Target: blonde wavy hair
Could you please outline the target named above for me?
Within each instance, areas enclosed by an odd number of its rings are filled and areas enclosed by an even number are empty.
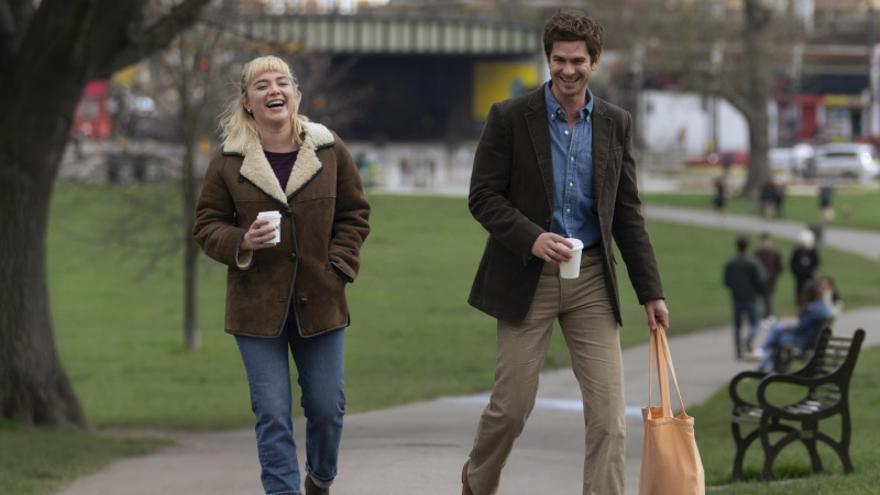
[[[254,119],[245,109],[244,105],[248,86],[259,76],[267,72],[279,72],[284,74],[290,79],[294,93],[294,101],[289,102],[291,127],[293,141],[298,147],[303,141],[303,122],[309,120],[304,116],[299,114],[299,107],[301,100],[301,94],[296,80],[288,64],[279,57],[269,55],[256,58],[248,62],[242,67],[238,95],[231,99],[219,120],[219,128],[223,142],[223,149],[243,150],[248,142],[259,142],[259,133]]]

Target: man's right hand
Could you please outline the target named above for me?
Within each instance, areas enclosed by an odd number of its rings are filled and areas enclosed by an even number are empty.
[[[531,249],[533,255],[546,261],[558,264],[567,261],[572,257],[571,253],[572,243],[565,238],[557,234],[550,232],[544,232],[538,236]]]
[[[245,234],[240,245],[240,250],[256,250],[268,248],[275,246],[272,242],[274,238],[275,232],[274,228],[268,220],[264,219],[257,219],[251,225],[249,229]]]

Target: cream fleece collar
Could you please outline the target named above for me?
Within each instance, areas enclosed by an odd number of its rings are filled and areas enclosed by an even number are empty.
[[[246,142],[239,146],[224,144],[223,153],[231,153],[243,155],[243,161],[240,174],[255,185],[265,193],[275,199],[286,204],[291,197],[320,171],[322,165],[316,154],[319,149],[333,145],[335,141],[333,135],[329,129],[321,124],[310,122],[303,122],[305,137],[304,141],[300,148],[289,179],[284,192],[264,153],[262,147],[258,141],[252,140]]]

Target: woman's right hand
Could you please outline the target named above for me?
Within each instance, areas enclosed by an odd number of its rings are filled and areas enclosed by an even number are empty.
[[[275,246],[273,242],[275,234],[275,230],[271,223],[265,219],[257,219],[251,225],[249,229],[245,234],[240,245],[240,250],[256,250],[263,249]]]

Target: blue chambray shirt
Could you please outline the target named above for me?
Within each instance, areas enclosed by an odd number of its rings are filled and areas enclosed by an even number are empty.
[[[552,81],[548,81],[544,86],[545,103],[547,107],[554,185],[554,209],[552,219],[551,231],[562,236],[581,239],[586,249],[600,243],[601,237],[598,217],[594,210],[595,199],[593,190],[592,127],[591,117],[594,101],[591,91],[587,88],[587,103],[580,112],[580,118],[569,131],[565,112],[550,90]]]

